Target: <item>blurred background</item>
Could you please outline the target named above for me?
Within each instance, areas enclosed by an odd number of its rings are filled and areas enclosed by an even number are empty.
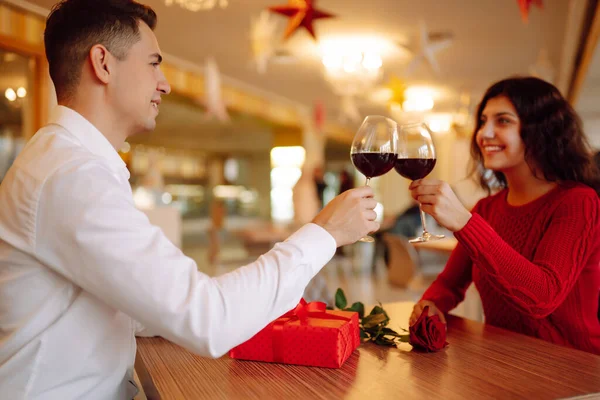
[[[430,176],[448,181],[468,208],[485,194],[476,184],[483,170],[471,169],[469,151],[476,106],[487,86],[511,75],[535,75],[556,85],[580,113],[592,147],[600,149],[600,53],[596,50],[600,29],[599,5],[597,0],[420,0],[317,0],[146,0],[158,15],[157,37],[165,58],[163,69],[174,91],[162,103],[156,131],[130,138],[119,151],[130,171],[135,203],[178,246],[197,261],[200,270],[215,276],[251,261],[313,217],[333,197],[348,188],[364,184],[364,178],[353,166],[348,155],[354,134],[367,114],[385,115],[401,123],[424,120],[432,130],[438,161]],[[379,203],[378,214],[386,235],[378,235],[375,244],[359,243],[340,250],[306,292],[307,299],[329,300],[337,287],[345,287],[349,298],[365,302],[415,300],[443,266],[455,243],[451,236],[443,245],[431,248],[409,246],[404,237],[419,233],[420,221],[404,230],[403,217],[412,215],[407,181],[393,171],[370,182]],[[55,0],[0,0],[0,180],[28,139],[45,123],[56,102],[44,55],[43,42],[44,21]],[[474,293],[458,313],[480,320],[481,314]],[[282,11],[287,6],[289,14],[305,16],[299,27]],[[433,232],[442,231],[431,222]]]

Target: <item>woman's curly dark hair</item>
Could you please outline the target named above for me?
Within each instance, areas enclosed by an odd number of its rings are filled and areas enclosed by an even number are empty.
[[[549,181],[575,181],[591,186],[600,196],[600,172],[594,160],[591,148],[583,131],[580,118],[556,87],[545,81],[532,77],[514,77],[497,82],[488,89],[477,109],[475,127],[471,145],[471,154],[474,161],[474,170],[481,170],[483,159],[476,137],[481,125],[481,115],[488,101],[493,98],[504,96],[514,105],[520,120],[521,130],[520,134],[525,146],[525,160],[535,175]],[[506,178],[502,172],[494,171],[492,180],[488,174],[481,174],[480,184],[491,193],[495,186],[506,187]]]

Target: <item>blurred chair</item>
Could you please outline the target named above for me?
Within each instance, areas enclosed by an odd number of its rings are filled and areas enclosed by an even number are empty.
[[[382,238],[388,249],[388,280],[391,285],[406,288],[412,280],[419,269],[419,258],[417,253],[413,246],[409,243],[407,238],[399,235],[384,233]]]

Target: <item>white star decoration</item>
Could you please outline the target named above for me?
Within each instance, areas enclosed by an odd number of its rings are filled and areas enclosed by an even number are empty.
[[[270,60],[276,53],[278,39],[275,37],[278,30],[278,22],[268,10],[263,10],[260,14],[258,18],[254,18],[251,23],[251,30],[250,34],[252,50],[257,70],[260,74],[264,74],[266,72],[267,66]]]
[[[205,103],[207,114],[208,116],[212,116],[223,122],[226,122],[230,120],[225,104],[222,97],[221,82],[221,76],[216,61],[211,57],[206,59],[205,68]]]
[[[399,45],[412,53],[413,57],[406,69],[406,74],[411,74],[424,60],[427,61],[434,72],[439,75],[441,71],[434,54],[448,47],[452,44],[453,40],[452,34],[448,33],[429,33],[424,21],[420,21],[419,26],[419,38],[416,49],[411,46]]]

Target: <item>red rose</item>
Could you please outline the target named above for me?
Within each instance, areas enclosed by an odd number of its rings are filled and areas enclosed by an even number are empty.
[[[437,315],[428,317],[429,306],[426,306],[416,322],[416,323],[409,328],[409,343],[415,348],[429,352],[439,351],[447,345],[446,338],[446,325],[441,321]]]

